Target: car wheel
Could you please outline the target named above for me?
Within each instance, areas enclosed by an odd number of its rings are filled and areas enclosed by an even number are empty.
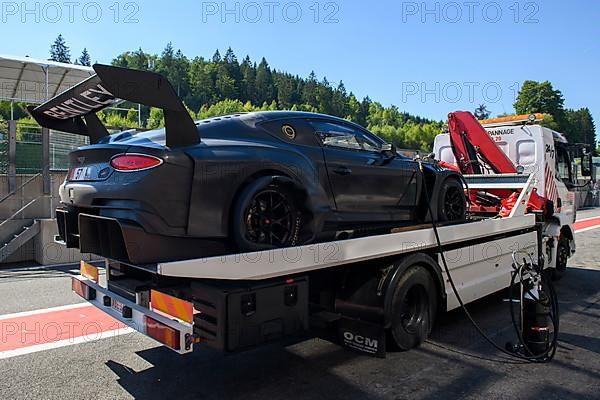
[[[462,221],[466,219],[466,210],[467,204],[463,186],[456,178],[447,178],[442,184],[439,192],[438,215],[438,221],[443,222],[458,221]]]
[[[435,284],[430,274],[424,267],[414,266],[407,270],[397,283],[392,302],[392,314],[391,335],[396,345],[402,350],[408,350],[418,346],[425,341],[431,332],[435,319],[437,307],[437,292]]]
[[[294,246],[297,244],[300,231],[301,215],[294,199],[293,193],[285,186],[275,183],[271,179],[267,180],[261,179],[251,184],[243,190],[234,209],[233,218],[233,231],[235,243],[240,251],[253,251]]]
[[[567,238],[563,236],[561,236],[558,242],[556,261],[555,267],[552,272],[552,277],[554,280],[558,280],[562,278],[566,272],[567,268],[567,264],[569,256],[569,242]]]

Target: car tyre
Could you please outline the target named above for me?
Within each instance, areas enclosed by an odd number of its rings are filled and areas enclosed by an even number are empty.
[[[269,177],[255,181],[244,188],[240,194],[233,210],[233,238],[238,251],[257,251],[269,249],[289,247],[297,245],[301,226],[301,215],[292,190],[286,185],[276,182],[275,177]]]
[[[443,222],[462,221],[466,219],[466,213],[467,205],[466,198],[463,186],[457,178],[447,178],[442,184],[439,191],[438,214],[438,221]]]
[[[438,295],[434,281],[429,272],[421,266],[411,266],[399,280],[394,291],[392,301],[392,316],[390,332],[394,342],[400,350],[408,350],[417,347],[426,340],[431,332],[436,316]]]
[[[567,265],[569,256],[569,241],[566,237],[562,236],[559,239],[557,247],[556,260],[555,268],[552,271],[552,280],[560,280],[565,274],[567,269]]]

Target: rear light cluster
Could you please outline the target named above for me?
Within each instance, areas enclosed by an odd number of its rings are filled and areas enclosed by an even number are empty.
[[[125,171],[127,172],[144,170],[156,167],[162,164],[163,160],[159,158],[153,156],[140,154],[121,154],[123,155],[118,155],[113,158],[110,163],[113,168],[118,171]]]

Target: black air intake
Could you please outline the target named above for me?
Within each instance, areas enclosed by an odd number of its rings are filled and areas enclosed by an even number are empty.
[[[91,253],[116,260],[127,260],[129,259],[121,222],[115,219],[85,214],[79,214],[80,250],[83,253]]]

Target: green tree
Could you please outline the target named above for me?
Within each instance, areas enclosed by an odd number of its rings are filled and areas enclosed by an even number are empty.
[[[235,80],[229,75],[227,70],[222,64],[218,69],[215,83],[215,87],[220,99],[222,100],[227,99],[237,99],[237,89],[235,84]]]
[[[346,108],[348,114],[343,117],[355,123],[360,123],[359,119],[361,110],[361,104],[356,97],[351,91],[348,97]]]
[[[318,107],[317,96],[317,91],[318,83],[316,75],[312,70],[303,88],[302,94],[301,98],[303,103],[308,104],[314,107]]]
[[[71,63],[71,59],[69,47],[67,45],[65,40],[60,33],[50,48],[50,60],[53,61],[65,63]]]
[[[317,87],[316,94],[317,105],[319,112],[326,114],[333,114],[333,106],[332,102],[333,98],[333,91],[326,77],[324,77],[322,81]]]
[[[564,99],[562,94],[559,90],[555,90],[549,81],[539,82],[527,80],[523,83],[516,100],[514,107],[517,114],[544,113],[552,115],[561,127],[564,120]]]
[[[486,108],[488,107],[484,104],[480,104],[475,110],[474,112],[474,116],[479,120],[484,120],[489,118],[491,114],[491,112]]]
[[[84,48],[80,57],[76,60],[76,64],[78,64],[84,66],[91,66],[91,59],[88,51],[87,48]]]
[[[242,75],[242,81],[240,85],[240,93],[243,100],[248,101],[254,102],[257,100],[256,93],[256,66],[250,59],[247,55],[240,67],[240,71]]]
[[[164,113],[162,109],[153,107],[150,111],[149,117],[147,121],[147,128],[150,129],[156,129],[162,127],[164,127]]]
[[[275,81],[275,85],[277,89],[277,99],[279,104],[282,109],[289,109],[292,107],[293,99],[293,77],[290,75],[279,75]]]
[[[571,143],[584,143],[595,147],[596,143],[596,134],[594,121],[590,111],[588,108],[582,108],[578,110],[565,110],[565,124],[563,132]]]
[[[348,115],[348,110],[347,105],[348,97],[344,83],[340,81],[337,87],[333,92],[332,97],[332,103],[331,108],[333,115],[344,118]]]
[[[212,60],[213,63],[217,64],[223,61],[222,60],[219,50],[217,49],[213,55]]]
[[[273,100],[273,78],[271,70],[266,59],[263,57],[260,63],[257,68],[256,77],[256,97],[257,103],[269,102]]]

